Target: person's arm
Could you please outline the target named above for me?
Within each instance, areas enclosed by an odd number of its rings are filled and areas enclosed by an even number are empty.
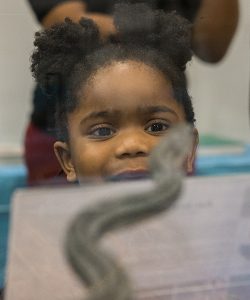
[[[66,17],[68,17],[74,21],[78,22],[81,17],[85,17],[93,19],[99,27],[102,37],[106,37],[115,32],[113,21],[112,17],[104,14],[98,13],[93,13],[87,12],[86,5],[83,1],[72,0],[68,0],[61,3],[52,8],[48,13],[41,21],[42,24],[46,29],[56,23],[63,22]]]
[[[201,60],[212,63],[215,63],[221,60],[224,56],[227,50],[234,35],[238,23],[239,11],[238,0],[203,0],[200,8],[194,21],[193,36],[193,48],[194,52]]]

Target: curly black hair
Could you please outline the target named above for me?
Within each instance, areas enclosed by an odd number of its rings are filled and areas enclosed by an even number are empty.
[[[36,48],[31,58],[32,62],[31,68],[33,75],[42,88],[52,97],[57,97],[56,121],[59,139],[68,140],[67,123],[67,115],[75,109],[79,102],[79,92],[97,70],[118,61],[134,60],[148,65],[160,71],[172,84],[176,100],[183,106],[187,122],[193,124],[195,120],[193,108],[187,89],[185,70],[187,62],[191,60],[192,55],[191,46],[191,23],[173,12],[168,14],[161,10],[154,10],[142,3],[138,4],[117,4],[114,13],[114,23],[118,33],[105,42],[101,39],[97,25],[90,19],[83,18],[76,24],[69,19],[48,29],[36,33],[34,44]]]

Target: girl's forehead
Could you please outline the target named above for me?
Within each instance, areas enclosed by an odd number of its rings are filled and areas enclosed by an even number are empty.
[[[139,75],[139,77],[147,76],[152,77],[160,77],[165,80],[169,81],[167,77],[163,75],[163,73],[155,66],[148,64],[145,62],[136,60],[128,59],[127,60],[119,61],[113,61],[111,62],[107,65],[101,66],[91,77],[89,81],[91,82],[102,79],[108,76],[111,77],[129,77],[135,75]]]
[[[142,97],[151,99],[159,97],[164,98],[174,97],[172,85],[166,76],[157,69],[142,62],[127,60],[129,61],[115,62],[107,66],[102,67],[93,74],[83,88],[85,98],[91,98],[92,102],[95,99],[116,98],[137,99]]]
[[[176,101],[171,83],[161,72],[154,68],[143,63],[135,61],[126,61],[122,62],[115,62],[98,70],[87,83],[83,88],[80,99],[80,107],[86,110],[96,110],[100,111],[110,109],[120,111],[138,111],[138,108],[157,106],[162,106],[166,105],[178,110],[182,114],[182,108]]]

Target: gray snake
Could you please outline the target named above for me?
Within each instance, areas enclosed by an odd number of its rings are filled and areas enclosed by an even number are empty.
[[[160,143],[153,151],[149,160],[152,176],[155,183],[151,191],[131,196],[124,195],[118,199],[110,199],[110,201],[98,205],[81,212],[72,222],[67,233],[65,245],[67,258],[76,273],[89,290],[87,300],[130,300],[134,299],[133,291],[128,277],[126,273],[110,254],[104,251],[100,246],[98,242],[106,232],[130,225],[158,214],[167,210],[173,205],[180,194],[184,172],[182,166],[191,148],[192,140],[192,129],[186,125],[179,125],[171,129],[167,137],[162,139]]]

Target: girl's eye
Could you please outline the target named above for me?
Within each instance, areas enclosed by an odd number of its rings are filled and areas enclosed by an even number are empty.
[[[91,136],[96,137],[100,137],[100,138],[104,137],[108,137],[112,136],[115,132],[115,130],[110,127],[98,127],[100,128],[93,129],[90,134]]]
[[[151,125],[146,128],[147,131],[151,133],[160,133],[166,131],[168,128],[169,130],[170,125],[169,125],[165,123],[161,122],[157,121],[159,122],[155,122],[151,124]]]

